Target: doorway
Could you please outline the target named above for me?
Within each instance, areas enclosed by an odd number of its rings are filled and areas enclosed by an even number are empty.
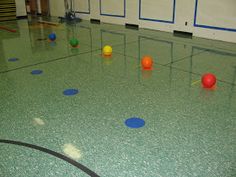
[[[41,14],[44,16],[49,16],[50,15],[49,8],[49,0],[40,0],[41,10]]]
[[[50,15],[49,6],[49,0],[27,0],[25,1],[26,5],[27,13],[33,15],[39,15],[48,16]]]

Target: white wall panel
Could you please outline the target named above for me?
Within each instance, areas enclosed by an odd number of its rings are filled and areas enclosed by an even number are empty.
[[[140,18],[156,20],[166,21],[170,21],[170,23],[173,19],[173,17],[174,5],[173,0],[158,0],[154,1],[146,0],[140,0]]]
[[[198,0],[196,16],[196,24],[211,26],[217,27],[228,28],[234,28],[236,31],[236,0],[210,0]]]
[[[50,14],[51,16],[55,16],[64,17],[65,15],[65,11],[64,0],[51,0],[49,1],[50,5]]]
[[[139,10],[138,12],[139,6],[138,1],[128,0],[126,0],[126,20],[124,20],[128,23],[134,24],[138,24],[139,18],[138,20],[139,14]]]
[[[101,15],[106,15],[121,16],[125,16],[125,0],[100,0]]]
[[[176,8],[175,21],[174,30],[189,32],[193,32],[194,10],[194,1],[185,0],[181,0],[181,3],[176,3]]]
[[[80,13],[90,13],[90,0],[75,0],[74,3],[74,7],[75,11],[79,12]]]
[[[91,14],[90,18],[95,19],[100,19],[100,12],[99,8],[100,8],[99,4],[99,0],[90,0],[90,14]]]

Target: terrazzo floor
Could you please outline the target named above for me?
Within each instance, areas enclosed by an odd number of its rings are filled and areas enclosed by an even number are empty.
[[[128,29],[123,26],[107,24],[95,24],[85,21],[75,24],[68,24],[64,23],[57,26],[39,24],[35,19],[4,22],[0,24],[17,30],[16,34],[0,29],[0,177],[81,177],[85,176],[118,177],[236,177],[236,44],[222,42],[196,38],[189,39],[177,37],[170,33],[142,29],[136,30]],[[201,75],[208,72],[214,73],[217,78],[217,84],[214,90],[203,89],[200,82]],[[151,55],[154,60],[154,68],[150,71],[143,71],[140,66],[140,58],[145,55]],[[125,125],[125,121],[133,116],[145,120],[145,125],[140,128],[130,128]],[[101,47],[107,44],[113,46],[113,56],[105,59],[101,54]],[[79,38],[79,48],[72,48],[68,42],[72,37]],[[52,32],[56,32],[57,38],[55,42],[49,42],[46,37]],[[63,94],[66,89],[75,89],[77,94],[68,96]]]

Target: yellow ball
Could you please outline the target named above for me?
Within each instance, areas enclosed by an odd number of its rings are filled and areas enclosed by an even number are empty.
[[[112,47],[108,45],[107,45],[103,47],[103,55],[108,56],[110,56],[112,53]]]

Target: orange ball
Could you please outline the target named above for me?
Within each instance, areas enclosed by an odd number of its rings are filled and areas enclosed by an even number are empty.
[[[142,59],[141,63],[142,65],[142,67],[144,70],[148,70],[152,69],[153,61],[152,57],[148,56],[144,56]]]

